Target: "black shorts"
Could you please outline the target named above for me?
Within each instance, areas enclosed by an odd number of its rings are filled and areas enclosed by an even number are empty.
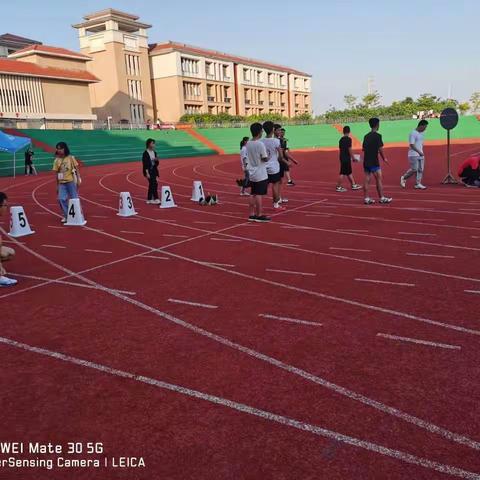
[[[340,164],[340,175],[351,175],[352,173],[352,167],[350,159],[349,161],[341,161]]]
[[[268,183],[269,183],[268,179],[257,182],[250,182],[251,190],[251,194],[254,195],[266,195],[268,190]]]
[[[268,183],[277,183],[281,181],[282,176],[280,171],[274,174],[268,174]]]

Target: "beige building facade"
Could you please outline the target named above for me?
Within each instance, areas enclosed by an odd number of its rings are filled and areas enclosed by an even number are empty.
[[[86,15],[83,22],[73,25],[78,31],[81,53],[92,59],[87,65],[88,71],[101,81],[90,85],[91,107],[100,120],[110,120],[114,122],[144,123],[148,121],[177,122],[184,114],[199,113],[246,115],[262,113],[277,113],[287,117],[294,117],[303,113],[311,113],[311,75],[290,68],[173,42],[169,42],[149,45],[147,31],[151,26],[140,21],[138,16],[111,9]]]
[[[95,76],[88,72],[86,64],[91,59],[82,54],[64,49],[36,44],[19,50],[11,54],[6,58],[0,58],[0,118],[4,119],[27,120],[37,120],[93,122],[96,118],[90,106],[90,98],[89,85],[100,81]]]

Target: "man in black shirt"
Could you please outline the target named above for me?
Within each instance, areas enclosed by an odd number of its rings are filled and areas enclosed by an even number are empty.
[[[352,190],[358,190],[362,188],[361,185],[356,184],[352,174],[352,167],[351,162],[355,160],[352,151],[352,140],[350,137],[350,126],[343,126],[343,138],[342,136],[339,142],[340,160],[340,173],[337,184],[336,189],[337,192],[344,192],[348,190],[342,186],[343,177],[347,177],[351,184]]]
[[[365,180],[364,187],[364,193],[365,197],[364,202],[367,206],[375,203],[375,200],[369,197],[368,192],[370,182],[372,174],[375,177],[377,190],[379,197],[379,202],[383,204],[391,203],[392,198],[384,196],[382,180],[382,174],[378,157],[380,155],[383,161],[388,164],[388,162],[384,154],[382,136],[378,133],[380,122],[379,118],[370,118],[369,123],[371,128],[371,132],[365,135],[363,143]]]

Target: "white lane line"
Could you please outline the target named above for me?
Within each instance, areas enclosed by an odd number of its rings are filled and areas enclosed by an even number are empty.
[[[422,218],[410,218],[411,221],[434,221],[443,222],[446,220],[444,219],[440,219]]]
[[[397,340],[412,343],[431,346],[440,348],[449,349],[460,350],[461,346],[439,343],[423,340],[410,338],[380,333],[377,333],[377,336],[394,340]]]
[[[431,254],[413,253],[406,253],[406,255],[413,256],[433,257],[436,258],[447,258],[454,259],[455,257],[456,256],[443,255]]]
[[[104,289],[99,289],[98,287],[91,285],[73,282],[69,281],[36,276],[14,273],[9,272],[9,274],[15,277],[23,278],[42,281],[48,281],[54,283],[85,288],[102,291]],[[125,295],[130,295],[132,296],[137,294],[135,292],[112,289],[112,291]]]
[[[182,300],[169,298],[168,301],[174,303],[182,304],[199,307],[210,309],[216,309],[219,307],[218,306],[206,304],[198,303],[194,302],[184,301]]]
[[[107,254],[112,254],[112,251],[108,251],[92,249],[85,249],[86,252],[98,253]]]
[[[315,326],[322,326],[323,324],[316,322],[307,321],[303,320],[286,317],[281,317],[268,314],[259,314],[259,317],[263,317],[264,318],[278,320],[288,322],[301,324]]]
[[[41,215],[50,215],[50,213],[48,212],[33,212],[34,214]]]
[[[40,245],[43,247],[50,248],[64,249],[67,247],[65,246],[53,245],[45,244]]]
[[[425,233],[407,232],[398,232],[398,234],[405,235],[410,235],[427,236],[436,236],[436,234]]]
[[[278,273],[282,273],[298,275],[307,276],[316,276],[316,274],[312,273],[301,272],[295,271],[284,270],[274,269],[268,269],[267,267],[266,271]]]
[[[464,290],[464,292],[468,293],[479,294],[480,294],[480,290]]]
[[[304,216],[309,217],[331,218],[332,215],[326,214],[307,214]]]
[[[299,245],[293,244],[276,243],[272,243],[272,245],[282,247],[299,247]]]
[[[235,239],[219,238],[210,238],[210,240],[215,241],[219,241],[236,242],[241,242],[241,240],[239,239]]]
[[[383,284],[393,285],[402,286],[414,287],[415,285],[416,284],[405,283],[401,283],[378,280],[368,279],[359,278],[355,278],[355,281],[365,282]]]
[[[138,235],[142,234],[143,236],[144,232],[128,231],[120,231],[121,233],[132,234],[140,234]]]
[[[330,250],[346,251],[361,252],[371,252],[371,250],[363,249],[346,248],[336,247],[329,247]]]
[[[281,226],[281,228],[286,229],[311,229],[311,227],[299,226]]]
[[[217,222],[201,221],[195,221],[192,223],[201,224],[216,224]]]
[[[212,262],[201,262],[205,265],[215,266],[226,267],[231,267],[231,268],[235,267],[235,265],[227,264],[218,263]]]
[[[98,218],[105,219],[109,218],[108,216],[98,215],[90,215],[91,218]]]
[[[337,231],[342,232],[347,232],[362,233],[366,233],[370,232],[368,230],[352,229],[337,229]]]
[[[105,291],[113,296],[152,314],[212,340],[290,373],[322,386],[339,394],[412,424],[424,430],[476,450],[480,450],[480,443],[469,437],[447,429],[364,395],[311,373],[255,350],[187,322],[139,301],[117,293],[82,275],[86,271],[77,273],[51,260],[26,246],[21,245],[23,249],[37,258],[67,274],[65,278],[75,277],[87,283]],[[480,331],[441,322],[390,309],[330,295],[272,281],[267,279],[245,274],[220,267],[210,266],[210,267],[239,277],[257,281],[266,284],[314,296],[318,298],[326,299],[373,311],[380,312],[432,325],[475,335],[480,335]],[[111,238],[115,238],[152,251],[152,248],[111,234],[104,234]],[[201,264],[190,258],[167,252],[170,257],[196,264]],[[6,233],[0,226],[0,232]],[[9,294],[0,296],[4,299]],[[31,194],[34,198],[35,191]]]
[[[25,242],[13,241],[15,240],[2,239],[2,243],[8,243],[15,244],[19,243],[23,245],[25,245]]]
[[[480,237],[478,236],[471,236],[471,238],[475,239],[479,239]]]
[[[172,234],[163,234],[164,237],[168,237],[183,238],[188,238],[190,237],[186,235]]]
[[[337,441],[342,443],[369,451],[428,469],[456,476],[460,478],[476,480],[480,478],[478,474],[461,469],[450,465],[446,465],[378,444],[340,433],[315,425],[302,422],[293,418],[287,417],[268,411],[221,397],[215,396],[198,390],[194,390],[183,386],[169,383],[153,378],[140,375],[136,373],[115,369],[105,365],[96,363],[77,357],[70,356],[62,353],[33,346],[0,336],[0,343],[22,350],[52,358],[61,361],[124,379],[144,384],[169,391],[231,409],[241,413],[250,415],[285,426]]]
[[[64,226],[58,226],[48,225],[48,228],[59,229],[64,229],[66,230]]]
[[[169,257],[165,257],[153,255],[142,255],[137,258],[148,258],[160,260],[170,260],[170,258]]]

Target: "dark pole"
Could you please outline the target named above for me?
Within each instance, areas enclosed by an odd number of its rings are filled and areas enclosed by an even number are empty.
[[[451,161],[450,154],[450,130],[447,130],[447,152],[448,170],[448,174],[451,175],[451,168],[450,159]]]

